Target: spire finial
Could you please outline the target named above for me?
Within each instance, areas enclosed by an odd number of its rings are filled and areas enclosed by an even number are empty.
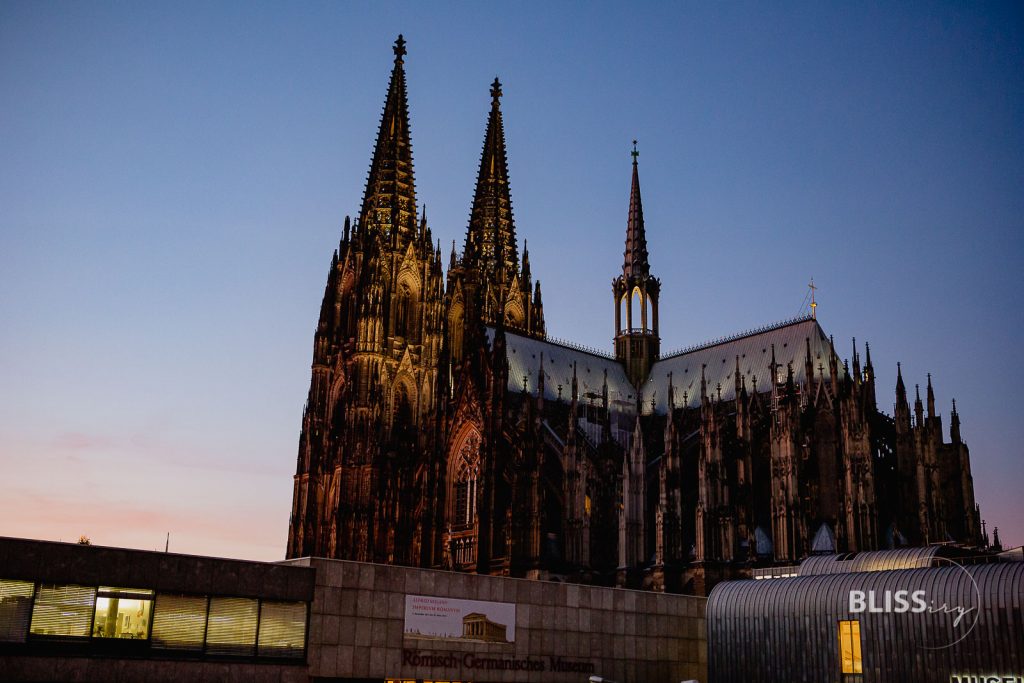
[[[811,301],[810,306],[812,314],[812,318],[816,320],[816,310],[817,306],[815,294],[817,288],[813,281],[813,277],[811,277],[810,282],[808,286],[810,291]]]
[[[402,34],[399,35],[394,44],[393,49],[397,61],[402,61],[402,59],[407,53],[406,46],[405,48],[406,42]]]
[[[638,160],[639,153],[637,147],[638,142],[635,138],[632,142],[633,148],[631,152],[631,156],[633,157],[633,163],[636,164]]]
[[[497,76],[495,78],[491,86],[490,93],[492,97],[492,103],[497,104],[502,94],[501,84]]]

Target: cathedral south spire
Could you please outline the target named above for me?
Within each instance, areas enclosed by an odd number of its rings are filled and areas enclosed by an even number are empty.
[[[386,237],[396,230],[401,235],[412,234],[416,220],[415,193],[404,60],[407,53],[405,40],[400,34],[393,46],[394,62],[360,214],[361,229],[368,229]]]
[[[500,101],[502,94],[501,83],[496,77],[490,88],[491,104],[466,240],[465,255],[468,266],[478,268],[486,281],[493,284],[504,285],[509,283],[518,270],[518,253],[510,193],[506,149]]]
[[[632,176],[622,274],[613,280],[613,294],[615,306],[615,340],[616,358],[625,365],[628,376],[635,386],[640,386],[647,378],[651,367],[659,354],[660,339],[658,332],[658,302],[660,290],[660,281],[651,275],[647,246],[639,180],[637,140],[633,140],[632,152]]]

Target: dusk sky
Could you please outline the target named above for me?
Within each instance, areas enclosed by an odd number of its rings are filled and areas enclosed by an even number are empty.
[[[892,414],[897,360],[911,391],[931,373],[948,440],[950,400],[956,398],[983,517],[1008,546],[1024,544],[1024,313],[1024,5],[1017,3],[365,3],[131,3],[2,2],[0,10],[0,535],[73,540],[86,533],[97,544],[162,549],[167,531],[173,551],[268,560],[284,558],[301,414],[309,384],[313,334],[328,269],[346,215],[358,213],[398,33],[404,34],[417,193],[447,263],[452,241],[464,239],[494,76],[500,77],[517,234],[528,241],[533,275],[541,280],[549,334],[611,351],[613,311],[610,282],[621,268],[629,190],[631,141],[636,138],[652,271],[662,279],[662,350],[669,350],[792,317],[801,311],[811,276],[818,287],[818,319],[846,358],[853,338],[871,343],[880,407]]]

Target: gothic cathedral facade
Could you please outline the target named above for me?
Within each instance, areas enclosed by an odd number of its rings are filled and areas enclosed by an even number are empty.
[[[534,281],[526,248],[520,255],[511,205],[499,82],[495,79],[468,229],[461,254],[453,246],[445,271],[441,250],[416,202],[404,65],[405,43],[400,35],[359,218],[345,221],[341,242],[332,257],[313,345],[312,378],[302,420],[286,556],[314,556],[704,594],[719,580],[749,575],[751,567],[794,563],[811,553],[856,551],[941,542],[982,543],[967,446],[962,440],[954,402],[947,443],[929,377],[924,405],[918,392],[912,411],[900,371],[893,418],[878,410],[870,348],[844,362],[814,317],[800,318],[669,355],[659,353],[659,280],[651,273],[636,158],[634,149],[623,268],[613,281],[614,354],[602,354],[547,338],[540,281]]]

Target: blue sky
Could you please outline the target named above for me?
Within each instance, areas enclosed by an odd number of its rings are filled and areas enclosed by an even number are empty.
[[[796,315],[812,275],[819,288],[819,320],[847,357],[851,337],[870,341],[879,379],[878,405],[891,407],[898,359],[911,388],[931,371],[946,426],[951,398],[958,402],[983,515],[1008,544],[1024,544],[1024,426],[1017,399],[1024,382],[1018,349],[1024,326],[1019,297],[1024,291],[1024,12],[1019,4],[891,3],[451,3],[3,3],[0,7],[0,455],[0,534],[72,539],[85,532],[102,544],[161,548],[166,531],[178,551],[267,559],[283,557],[301,411],[308,385],[312,335],[329,262],[346,214],[357,213],[398,32],[408,39],[407,69],[418,196],[445,254],[464,235],[489,102],[489,83],[500,76],[517,231],[529,241],[533,275],[541,280],[550,334],[610,349],[613,319],[610,282],[620,267],[629,189],[630,140],[637,138],[652,268],[663,281],[662,348],[679,347]]]

